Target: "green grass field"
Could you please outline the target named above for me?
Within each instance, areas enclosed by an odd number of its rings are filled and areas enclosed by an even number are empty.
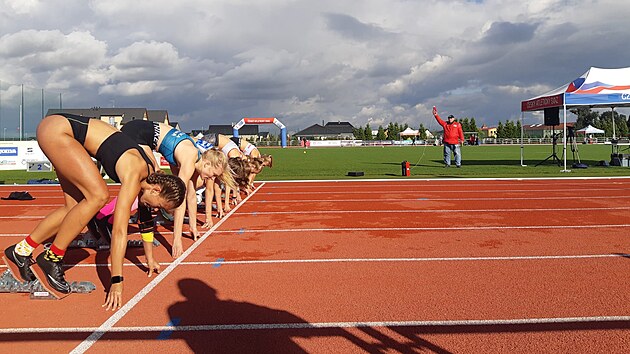
[[[260,148],[262,153],[272,154],[274,158],[273,168],[265,168],[256,181],[287,180],[341,179],[352,179],[367,178],[371,179],[394,178],[401,178],[401,162],[407,160],[411,165],[411,178],[446,178],[539,177],[630,176],[630,167],[597,167],[599,160],[610,161],[611,145],[578,145],[580,160],[590,166],[586,169],[572,169],[573,155],[569,146],[567,166],[572,172],[561,172],[562,168],[548,161],[537,167],[535,165],[551,154],[551,145],[526,145],[523,150],[525,167],[520,165],[520,153],[521,149],[519,145],[482,145],[462,147],[463,166],[460,170],[453,167],[447,169],[443,168],[442,157],[442,147],[426,146],[315,148],[304,149],[300,148]],[[0,181],[6,184],[24,183],[30,179],[55,178],[54,172],[0,171]],[[362,171],[365,175],[361,177],[347,177],[348,171]],[[557,148],[557,155],[562,159],[562,145]]]
[[[318,179],[401,178],[401,162],[407,160],[411,165],[411,178],[471,178],[494,177],[567,177],[590,176],[630,176],[630,167],[596,167],[600,160],[610,161],[611,147],[608,145],[578,145],[578,152],[582,162],[590,166],[586,169],[571,168],[573,154],[568,146],[567,168],[572,172],[561,172],[562,168],[548,161],[535,168],[535,165],[551,154],[552,147],[548,145],[530,145],[524,147],[524,162],[527,166],[521,166],[520,157],[521,145],[482,145],[462,147],[462,168],[443,168],[442,157],[442,147],[428,146],[317,148],[301,149],[303,148],[269,149],[261,148],[261,152],[272,154],[274,158],[274,168],[264,170],[256,180]],[[362,171],[366,174],[362,177],[347,177],[348,171]],[[562,147],[558,145],[557,154],[562,160]]]

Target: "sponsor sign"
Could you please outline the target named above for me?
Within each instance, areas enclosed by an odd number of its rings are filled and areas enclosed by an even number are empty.
[[[270,117],[272,118],[243,118],[244,122],[247,124],[273,124],[275,119],[276,118]]]
[[[529,111],[540,110],[546,108],[562,106],[563,104],[563,93],[555,96],[543,97],[527,101],[523,101],[521,111]]]
[[[18,156],[18,147],[14,146],[0,146],[0,156]]]
[[[0,170],[28,170],[29,162],[41,162],[48,163],[48,160],[36,141],[13,141],[11,142],[0,142]]]

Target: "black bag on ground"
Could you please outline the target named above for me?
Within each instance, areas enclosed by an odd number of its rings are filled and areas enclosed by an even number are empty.
[[[1,197],[1,199],[6,200],[32,200],[36,199],[28,192],[24,191],[19,191],[21,192],[15,191],[17,192],[11,192],[9,196],[7,197]]]

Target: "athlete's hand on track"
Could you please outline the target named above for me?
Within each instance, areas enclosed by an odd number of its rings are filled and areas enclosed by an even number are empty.
[[[223,210],[217,210],[217,218],[221,219],[222,218],[224,217],[224,213]]]
[[[154,272],[157,274],[159,274],[161,266],[159,262],[158,262],[153,259],[147,261],[148,265],[148,277],[150,278]]]
[[[206,215],[206,221],[204,223],[201,227],[203,229],[207,229],[213,226],[213,221],[211,215]]]
[[[174,242],[172,248],[172,254],[173,258],[177,258],[183,254],[183,246],[181,240],[174,240]]]
[[[191,230],[190,231],[193,237],[193,240],[196,241],[199,237],[199,233],[196,227],[191,227]]]
[[[122,302],[122,298],[123,284],[121,281],[120,283],[112,284],[109,292],[107,296],[105,304],[102,305],[102,307],[105,307],[105,310],[110,310],[114,311],[121,308]]]

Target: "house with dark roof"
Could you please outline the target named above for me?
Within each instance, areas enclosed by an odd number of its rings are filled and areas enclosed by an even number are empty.
[[[198,130],[193,130],[191,134],[194,137],[201,133],[203,135],[211,133],[216,133],[224,135],[231,137],[233,136],[233,125],[209,125],[208,129],[204,131]],[[255,142],[259,140],[259,129],[258,125],[252,125],[246,124],[239,129],[239,136],[249,141]]]
[[[300,131],[293,135],[299,138],[299,139],[304,138],[311,140],[344,139],[342,140],[350,139],[354,139],[354,127],[348,122],[329,122],[324,126],[315,124]]]
[[[148,120],[148,112],[146,108],[110,108],[92,107],[94,108],[80,109],[50,109],[47,111],[47,115],[62,113],[68,113],[88,117],[97,118],[114,126],[119,129],[126,123],[130,121],[139,119],[144,120]]]
[[[155,122],[158,122],[168,124],[172,126],[169,121],[168,112],[165,110],[147,110],[147,114],[148,120]]]

